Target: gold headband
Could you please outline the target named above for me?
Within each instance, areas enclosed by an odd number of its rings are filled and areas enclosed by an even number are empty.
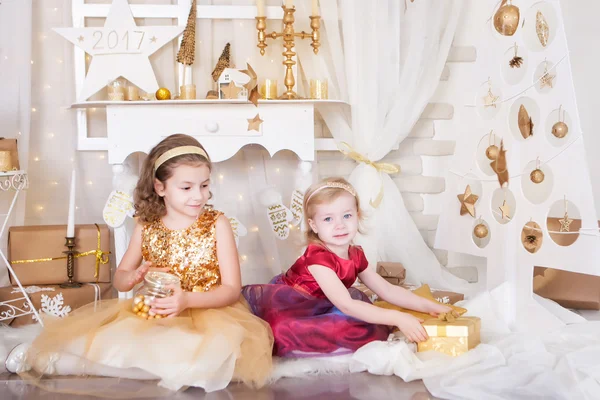
[[[328,188],[333,188],[342,189],[346,191],[352,195],[352,196],[356,197],[356,192],[352,187],[347,184],[339,182],[326,182],[321,186],[314,190],[308,198],[306,202],[308,203],[308,202],[315,194],[323,189]]]
[[[164,153],[155,161],[154,170],[156,172],[160,166],[169,160],[175,157],[186,154],[197,154],[202,156],[209,160],[207,153],[201,148],[196,146],[181,146],[172,149]]]

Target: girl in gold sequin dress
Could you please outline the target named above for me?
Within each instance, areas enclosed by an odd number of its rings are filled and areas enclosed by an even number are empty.
[[[153,300],[150,312],[166,318],[142,319],[132,311],[132,300],[103,302],[95,312],[90,304],[62,320],[48,321],[44,330],[28,350],[20,374],[42,386],[44,381],[37,379],[44,374],[83,374],[159,380],[158,385],[169,390],[178,390],[187,386],[201,387],[208,391],[223,389],[231,381],[242,381],[255,387],[262,386],[270,375],[273,338],[268,324],[251,314],[240,293],[241,283],[238,255],[231,227],[226,216],[206,205],[211,196],[209,189],[211,162],[203,147],[192,137],[185,135],[174,135],[165,139],[154,148],[146,159],[135,193],[137,224],[130,243],[114,277],[114,287],[123,292],[131,291],[153,267],[180,277],[181,287],[172,287],[173,296]],[[132,393],[103,387],[86,390],[77,389],[72,392],[107,392],[110,396],[133,397]],[[136,397],[156,393],[153,389],[140,391],[136,389]]]

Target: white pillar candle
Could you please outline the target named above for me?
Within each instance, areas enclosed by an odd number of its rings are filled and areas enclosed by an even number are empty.
[[[76,172],[74,169],[72,173],[70,193],[69,202],[69,208],[67,228],[67,232],[66,236],[70,238],[75,236],[74,231],[74,225],[75,203],[75,186]]]

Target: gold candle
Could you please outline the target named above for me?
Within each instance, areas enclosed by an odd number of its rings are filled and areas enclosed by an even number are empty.
[[[278,97],[277,80],[269,79],[265,79],[263,83],[260,88],[260,92],[261,96],[265,99],[275,99]]]
[[[110,101],[123,101],[125,98],[125,88],[124,84],[120,81],[116,80],[111,82],[107,85],[108,97]]]
[[[310,84],[310,95],[311,99],[318,99],[322,100],[324,99],[328,99],[328,84],[326,80],[311,79]]]
[[[193,84],[189,84],[181,86],[180,87],[180,99],[187,100],[192,100],[196,99],[196,86]]]
[[[125,100],[132,101],[136,101],[140,99],[139,93],[139,89],[134,85],[130,85],[126,87],[125,96]]]

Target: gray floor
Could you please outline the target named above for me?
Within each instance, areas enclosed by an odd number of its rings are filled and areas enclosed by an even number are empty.
[[[317,378],[295,379],[283,379],[261,390],[253,390],[238,384],[231,385],[226,389],[218,392],[206,393],[202,390],[194,388],[166,397],[172,399],[217,400],[241,399],[256,400],[282,400],[295,399],[314,400],[318,399],[335,400],[347,399],[376,400],[392,399],[397,400],[429,400],[435,398],[429,395],[422,382],[418,381],[406,383],[397,377],[377,376],[364,373],[339,376],[322,376]],[[18,376],[9,374],[0,374],[0,399],[5,400],[40,399],[49,400],[90,399],[98,399],[94,397],[50,393],[21,381]],[[74,378],[64,377],[50,380],[54,384],[71,389],[75,389],[82,384],[88,387],[96,385],[103,386],[118,383],[127,387],[127,392],[145,384],[134,381],[117,380],[113,378]]]

